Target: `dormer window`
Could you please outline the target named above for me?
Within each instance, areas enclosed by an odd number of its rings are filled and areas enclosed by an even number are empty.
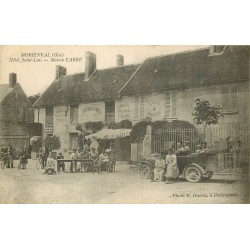
[[[226,46],[224,45],[211,45],[209,48],[209,54],[210,56],[215,55],[219,55],[223,53],[225,49]]]

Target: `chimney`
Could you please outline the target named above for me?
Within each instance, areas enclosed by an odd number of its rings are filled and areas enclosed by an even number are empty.
[[[119,66],[123,66],[124,64],[124,56],[122,55],[117,55],[116,65],[119,67]]]
[[[213,55],[215,51],[215,46],[214,45],[210,45],[209,48],[209,55]]]
[[[58,65],[56,67],[56,80],[58,80],[62,77],[60,76],[63,76],[67,74],[67,69],[65,67]]]
[[[225,45],[210,45],[209,48],[209,55],[219,54],[223,53],[224,48],[225,50]]]
[[[85,54],[85,80],[87,81],[91,76],[96,69],[96,55],[94,53],[87,51]]]
[[[14,88],[16,86],[17,80],[17,75],[14,73],[10,73],[9,76],[9,86],[10,88]]]

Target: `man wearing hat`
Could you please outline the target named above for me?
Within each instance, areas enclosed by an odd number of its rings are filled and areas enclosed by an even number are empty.
[[[185,141],[184,144],[185,153],[186,155],[190,154],[191,150],[189,146],[189,141]]]

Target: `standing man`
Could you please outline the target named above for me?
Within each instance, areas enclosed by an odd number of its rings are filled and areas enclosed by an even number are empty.
[[[13,149],[11,145],[10,144],[9,142],[8,145],[6,147],[5,152],[8,158],[8,163],[7,168],[13,168]]]
[[[77,154],[76,149],[73,149],[73,153],[71,154],[71,158],[73,161],[71,163],[70,167],[70,171],[72,172],[74,172],[72,171],[77,172],[77,161],[78,157]]]
[[[42,159],[42,169],[46,168],[47,160],[49,154],[49,150],[48,149],[44,144],[43,142],[41,149],[40,147],[39,154],[41,155]]]
[[[92,148],[94,148],[96,153],[97,151],[98,153],[99,144],[95,136],[94,135],[91,139],[90,149],[92,150]]]
[[[60,170],[61,168],[63,173],[65,170],[65,163],[63,162],[58,162],[57,167],[57,171],[59,174]],[[57,157],[57,159],[64,159],[64,157],[60,151],[59,154]]]
[[[87,141],[86,141],[83,147],[83,154],[87,154],[90,150],[89,142]]]

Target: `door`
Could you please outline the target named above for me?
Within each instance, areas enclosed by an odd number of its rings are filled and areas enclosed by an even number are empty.
[[[70,148],[71,152],[73,149],[77,149],[78,147],[78,134],[76,133],[70,133]]]

